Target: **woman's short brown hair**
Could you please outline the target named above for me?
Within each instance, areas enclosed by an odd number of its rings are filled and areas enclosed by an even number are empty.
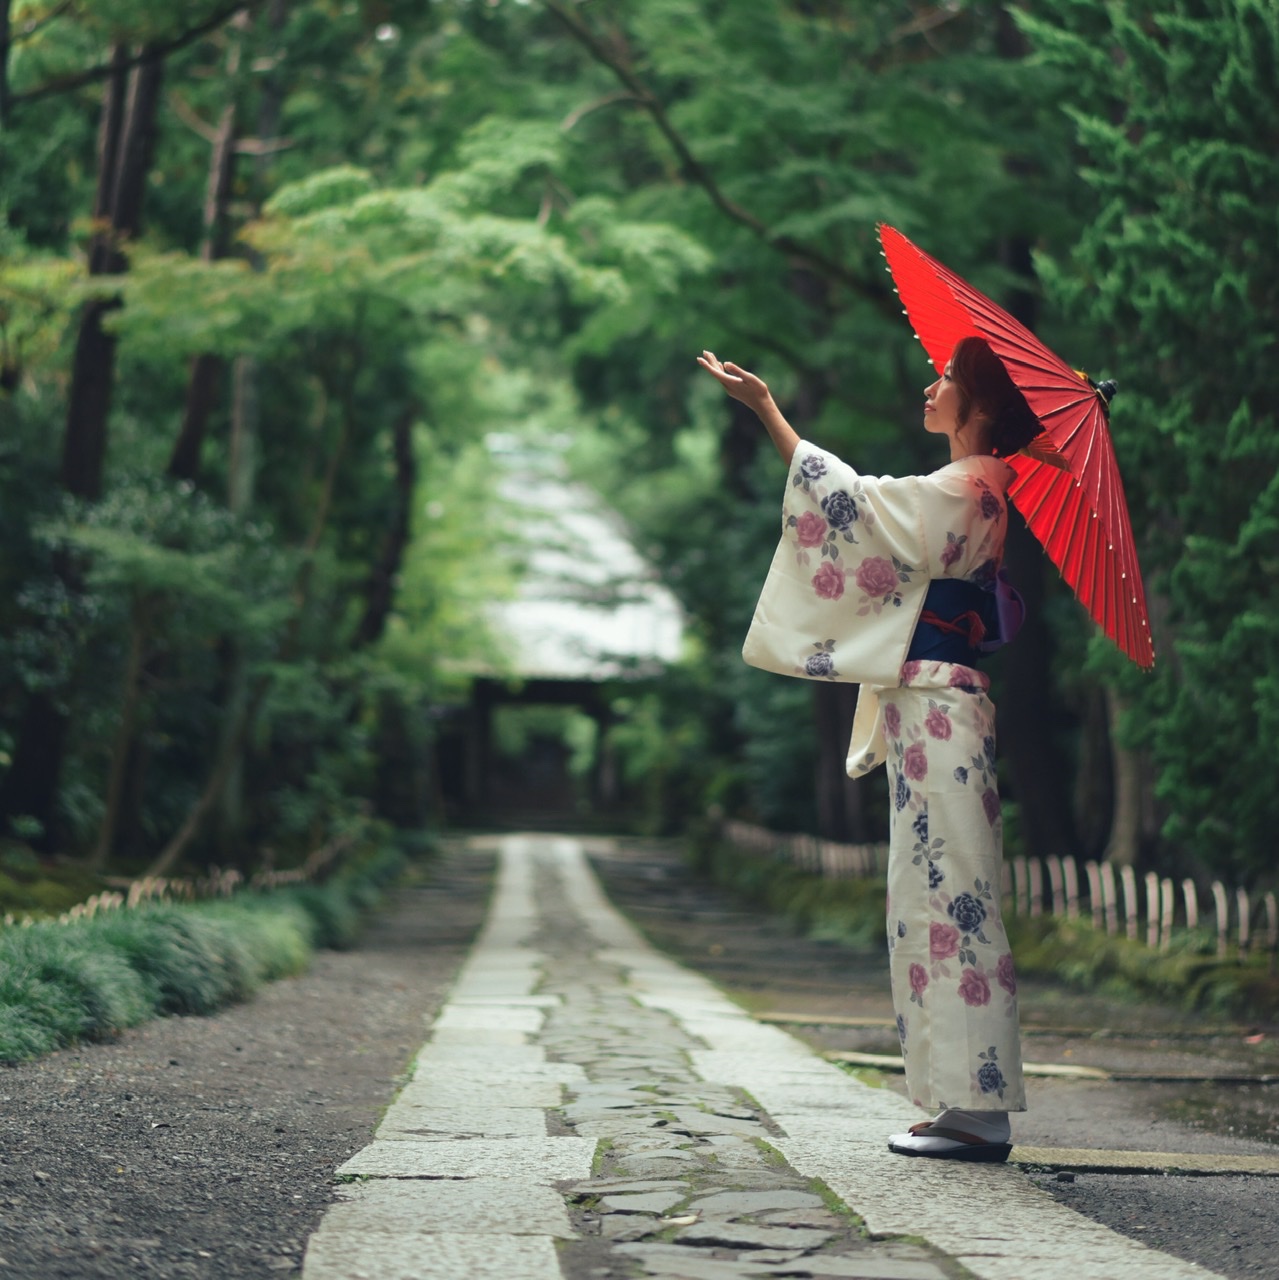
[[[990,421],[990,441],[995,455],[1006,457],[1022,449],[1043,427],[984,338],[972,336],[961,339],[955,346],[950,363],[950,376],[959,393],[959,423],[966,424],[972,412],[979,412]]]

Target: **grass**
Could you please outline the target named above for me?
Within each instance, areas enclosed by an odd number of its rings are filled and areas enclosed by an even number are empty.
[[[372,850],[325,883],[261,893],[245,891],[230,899],[187,905],[163,904],[107,912],[65,924],[51,921],[0,929],[0,1062],[13,1063],[80,1041],[102,1039],[161,1014],[207,1014],[252,995],[264,982],[304,972],[316,947],[351,947],[367,913],[377,904],[385,887],[402,873],[406,859],[397,849]]]
[[[1169,951],[1154,950],[1126,938],[1112,937],[1079,919],[1009,917],[1005,921],[1019,974],[1122,1000],[1152,999],[1201,1012],[1258,1019],[1279,1018],[1279,978],[1272,973],[1266,956],[1218,958],[1210,934],[1187,931],[1175,934]],[[884,885],[880,879],[828,880],[777,860],[750,855],[720,842],[697,848],[694,865],[716,883],[764,909],[786,918],[797,933],[863,950],[884,947]]]

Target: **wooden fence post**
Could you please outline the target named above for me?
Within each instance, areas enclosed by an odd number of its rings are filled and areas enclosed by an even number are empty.
[[[1043,867],[1039,858],[1031,858],[1028,865],[1029,873],[1029,912],[1032,918],[1042,916],[1044,904],[1043,899]]]
[[[1085,870],[1088,882],[1091,918],[1093,926],[1098,929],[1103,928],[1103,899],[1100,870],[1098,864],[1092,860],[1085,862]]]
[[[1118,911],[1116,886],[1113,863],[1105,860],[1100,867],[1101,876],[1102,896],[1105,920],[1105,926],[1108,936],[1115,936],[1118,932]]]
[[[1138,937],[1139,899],[1135,872],[1130,864],[1120,868],[1120,879],[1124,896],[1124,910],[1126,926],[1126,936],[1131,940],[1136,941]]]
[[[1062,862],[1067,902],[1067,915],[1069,919],[1077,919],[1079,915],[1079,887],[1077,867],[1075,860],[1072,856],[1066,856]]]
[[[1161,882],[1161,923],[1160,946],[1161,950],[1168,950],[1170,946],[1175,910],[1175,887],[1173,881],[1165,877]]]
[[[1066,916],[1066,902],[1061,861],[1057,855],[1050,855],[1046,860],[1052,901],[1052,915],[1057,916]]]
[[[1228,945],[1228,902],[1224,885],[1219,881],[1213,881],[1211,888],[1215,903],[1217,932],[1217,954],[1219,958],[1226,956]]]
[[[1145,878],[1146,916],[1146,945],[1152,950],[1158,948],[1159,936],[1159,878],[1155,872],[1148,872]]]

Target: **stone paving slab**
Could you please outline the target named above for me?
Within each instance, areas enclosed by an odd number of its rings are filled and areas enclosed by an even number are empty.
[[[407,1237],[384,1233],[343,1233],[320,1231],[308,1243],[304,1263],[305,1280],[562,1280],[554,1243],[549,1238],[506,1234],[424,1234]]]
[[[367,1234],[388,1233],[407,1236],[467,1234],[486,1235],[534,1235],[568,1239],[574,1236],[562,1196],[550,1186],[527,1183],[515,1185],[509,1179],[476,1179],[452,1181],[437,1181],[373,1179],[340,1187],[338,1201],[326,1214],[320,1231]]]
[[[562,1100],[563,1086],[558,1080],[508,1078],[496,1083],[490,1079],[477,1080],[465,1073],[444,1077],[426,1071],[403,1089],[394,1105],[419,1106],[428,1108],[447,1107],[469,1108],[491,1104],[496,1093],[510,1107],[536,1107],[544,1109],[558,1107]]]
[[[474,1029],[497,1030],[513,1033],[536,1034],[541,1028],[546,1014],[539,1008],[524,1008],[503,1003],[492,1002],[479,1005],[450,1003],[439,1015],[433,1025],[433,1039],[438,1041],[441,1030]]]
[[[1060,1280],[1064,1266],[1073,1280],[1207,1280],[1213,1273],[1154,1251],[1081,1217],[1036,1188],[1018,1168],[902,1159],[887,1152],[886,1138],[920,1117],[897,1093],[864,1085],[781,1030],[754,1021],[705,980],[652,950],[606,901],[574,840],[513,836],[502,841],[502,868],[488,920],[403,1090],[371,1142],[337,1172],[364,1182],[344,1188],[308,1247],[303,1280],[489,1280],[567,1280],[641,1275],[656,1280],[738,1280],[759,1275],[821,1280],[952,1280],[961,1273],[983,1280]]]
[[[596,1143],[573,1137],[546,1137],[534,1139],[463,1139],[418,1143],[394,1139],[384,1140],[380,1136],[337,1169],[337,1175],[392,1178],[497,1178],[544,1183],[584,1177],[590,1172]]]
[[[481,1103],[470,1107],[414,1106],[398,1101],[388,1109],[378,1130],[378,1138],[404,1138],[422,1141],[459,1137],[500,1139],[509,1138],[547,1137],[545,1108],[540,1106],[517,1107],[486,1107]]]

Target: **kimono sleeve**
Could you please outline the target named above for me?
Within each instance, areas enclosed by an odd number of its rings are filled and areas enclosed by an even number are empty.
[[[929,543],[960,523],[973,498],[962,483],[953,492],[932,477],[869,477],[807,442],[801,442],[793,457],[784,497],[782,533],[742,652],[747,663],[775,672],[806,678],[895,686],[913,633],[936,560]]]

